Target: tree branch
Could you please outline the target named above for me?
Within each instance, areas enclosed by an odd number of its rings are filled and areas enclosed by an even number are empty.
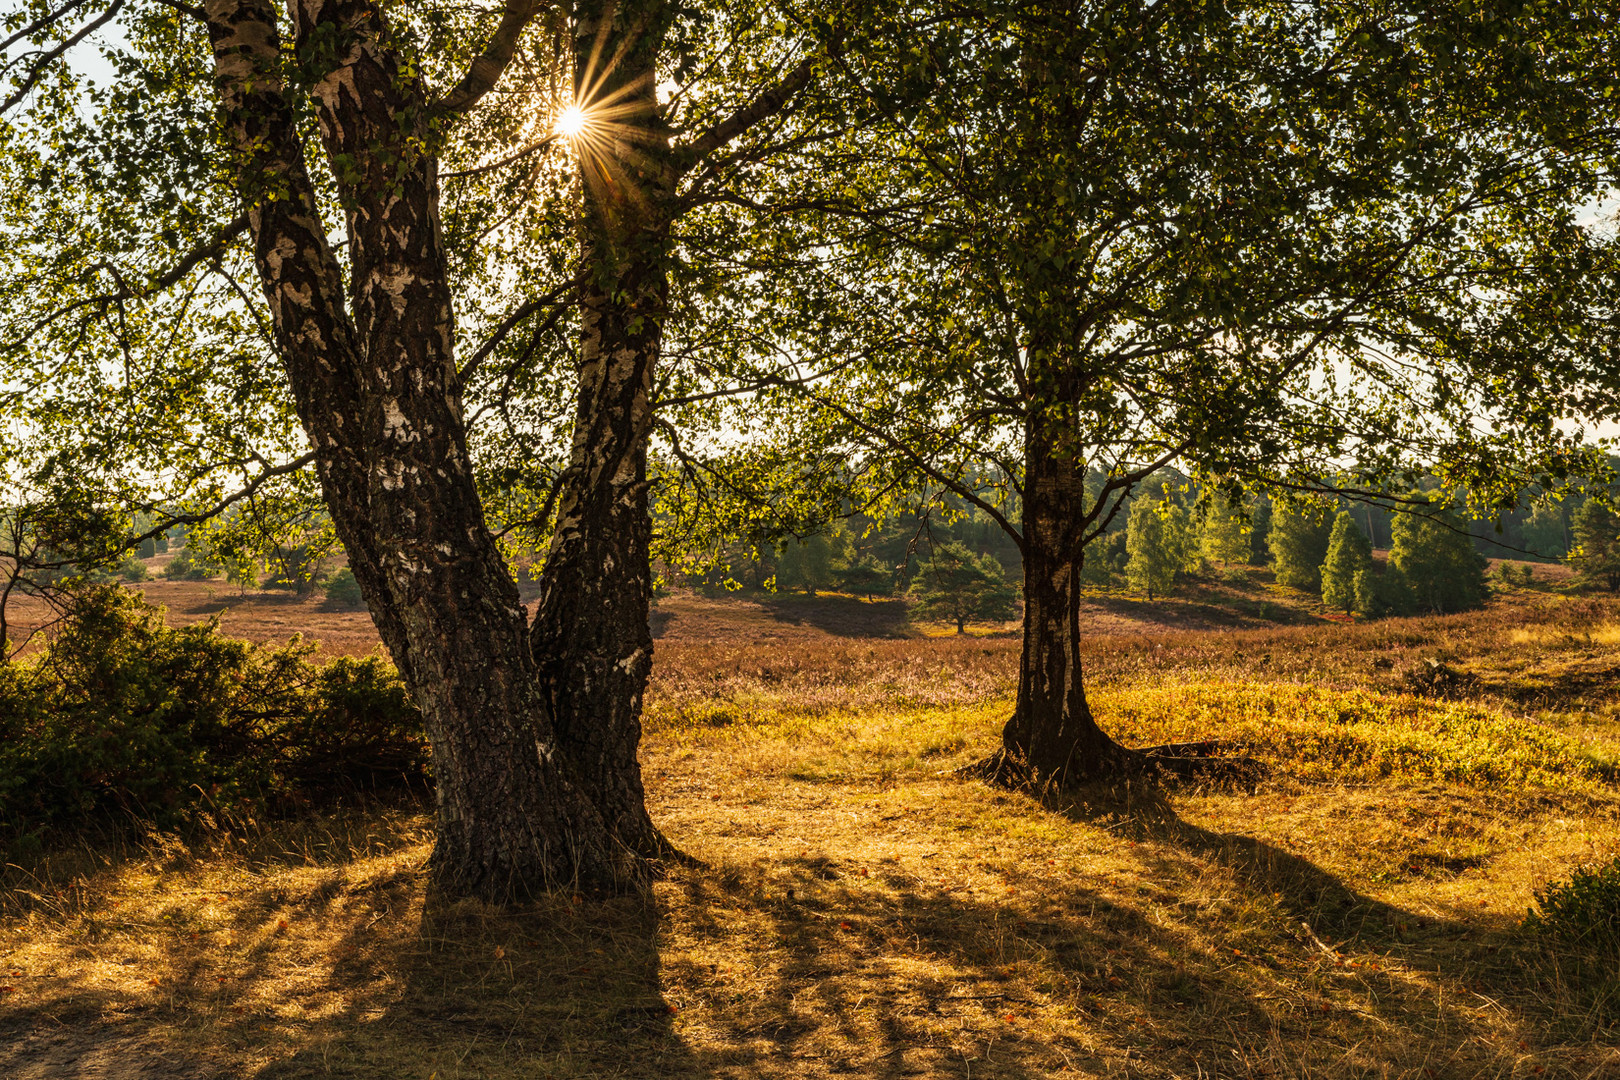
[[[22,83],[10,97],[0,104],[0,115],[4,114],[26,97],[43,75],[48,67],[87,36],[111,20],[121,9],[126,0],[114,0],[111,6],[100,16],[88,23],[77,32],[59,44],[34,63]]]
[[[147,539],[155,538],[178,524],[197,524],[217,516],[234,504],[252,496],[270,480],[299,471],[316,461],[317,453],[312,451],[281,465],[267,468],[238,491],[224,497],[208,509],[192,513],[178,514],[162,513],[164,523],[138,535],[131,536],[124,541],[125,548],[134,548]],[[155,515],[160,513],[156,506],[146,506],[141,509]]]
[[[760,122],[780,112],[799,91],[812,80],[817,57],[813,56],[804,59],[775,85],[706,131],[684,149],[685,163],[678,171],[683,174]]]
[[[463,389],[468,385],[479,368],[507,336],[523,321],[549,305],[559,303],[567,293],[578,285],[578,279],[571,279],[549,292],[526,302],[513,312],[496,328],[485,342],[461,368],[457,376],[458,383]]]
[[[541,8],[540,0],[508,0],[499,25],[485,49],[472,63],[468,71],[453,89],[436,104],[438,109],[454,113],[466,113],[498,82],[514,56],[519,38]]]
[[[41,17],[19,30],[3,42],[0,42],[0,55],[13,46],[48,26],[53,25],[64,17],[85,4],[89,0],[67,0],[69,1],[55,11]]]

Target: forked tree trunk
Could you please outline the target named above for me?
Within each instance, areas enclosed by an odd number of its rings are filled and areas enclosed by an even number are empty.
[[[1085,502],[1085,464],[1060,424],[1034,410],[1026,434],[1026,459],[1023,504],[1024,618],[1019,680],[1014,713],[1003,729],[1002,749],[976,770],[998,782],[1041,789],[1060,788],[1127,769],[1136,757],[1104,734],[1093,718],[1084,690],[1079,619]]]
[[[515,588],[483,517],[466,442],[453,358],[453,314],[439,223],[435,164],[413,146],[399,119],[424,113],[420,87],[396,68],[377,8],[359,0],[294,0],[292,11],[299,47],[330,66],[312,89],[323,136],[347,210],[351,279],[346,305],[342,270],[327,244],[292,107],[282,87],[276,11],[267,0],[206,0],[224,124],[236,152],[239,183],[250,211],[257,267],[300,418],[316,450],[324,497],[381,634],[423,713],[433,748],[439,819],[432,871],[439,886],[454,894],[506,898],[561,885],[618,886],[634,875],[591,800],[568,778]]]
[[[583,178],[580,370],[573,442],[531,637],[554,717],[559,747],[618,842],[644,856],[667,854],[669,847],[647,815],[638,757],[643,699],[654,647],[649,629],[651,525],[648,510],[647,453],[652,424],[650,396],[668,301],[667,257],[673,181],[668,135],[656,111],[656,66],[666,15],[662,0],[576,5],[576,97],[587,118],[585,130],[573,141]]]

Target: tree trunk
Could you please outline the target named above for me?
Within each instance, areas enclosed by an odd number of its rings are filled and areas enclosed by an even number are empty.
[[[425,114],[420,86],[395,65],[377,8],[357,0],[294,0],[292,15],[301,52],[330,57],[311,92],[347,214],[351,282],[346,307],[342,269],[328,246],[294,115],[282,85],[276,13],[268,0],[206,0],[225,129],[237,155],[238,181],[249,208],[257,266],[298,413],[316,450],[324,497],[379,630],[423,714],[433,749],[439,830],[432,865],[436,884],[451,893],[502,899],[564,885],[618,887],[634,875],[590,800],[566,776],[514,584],[485,523],[470,461],[455,376],[451,298],[439,224],[436,164],[400,118]]]
[[[1058,423],[1033,408],[1026,432],[1026,459],[1023,504],[1024,618],[1019,682],[1014,713],[1004,728],[1001,751],[978,770],[1000,782],[1043,789],[1059,788],[1126,769],[1137,756],[1112,741],[1096,724],[1085,696],[1080,648],[1079,609],[1082,587],[1085,462]]]
[[[650,396],[668,301],[667,257],[673,185],[668,134],[656,110],[656,62],[667,15],[662,1],[576,5],[576,97],[588,123],[574,143],[583,181],[580,372],[573,441],[531,637],[556,726],[558,745],[618,843],[648,857],[669,853],[669,846],[647,815],[638,757],[642,704],[652,656],[649,610],[651,587],[647,457],[652,421]]]

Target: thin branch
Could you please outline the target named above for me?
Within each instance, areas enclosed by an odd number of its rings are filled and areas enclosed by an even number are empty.
[[[464,388],[469,384],[479,368],[509,334],[525,320],[547,306],[557,304],[579,283],[577,278],[572,278],[551,291],[524,303],[504,320],[461,369],[457,376],[459,385]]]
[[[182,0],[157,0],[155,1],[203,22],[207,22],[207,13],[203,8],[182,2]]]
[[[127,548],[135,547],[147,539],[152,539],[164,533],[177,524],[197,524],[214,518],[236,503],[250,498],[270,480],[297,472],[315,462],[318,455],[312,451],[281,465],[267,468],[238,491],[224,497],[208,509],[191,513],[176,514],[162,513],[164,523],[143,533],[126,538],[123,545]],[[141,508],[152,514],[160,513],[156,506],[146,506]]]
[[[114,18],[121,9],[126,0],[115,0],[102,15],[88,23],[72,36],[59,44],[34,63],[22,83],[12,95],[0,104],[0,115],[4,114],[27,96],[51,64],[93,32]]]
[[[439,173],[440,179],[460,178],[474,176],[499,169],[516,162],[537,150],[547,148],[561,137],[558,133],[552,133],[530,143],[506,156],[491,163],[457,171]]]

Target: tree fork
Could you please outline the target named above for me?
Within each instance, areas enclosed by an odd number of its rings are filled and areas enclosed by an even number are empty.
[[[348,214],[353,316],[345,302],[343,274],[325,239],[303,145],[281,82],[277,15],[267,0],[209,0],[208,17],[224,123],[238,156],[238,183],[249,209],[257,267],[300,418],[318,455],[323,495],[382,635],[420,708],[434,751],[439,830],[432,865],[435,883],[448,893],[504,900],[563,886],[618,890],[634,884],[641,866],[615,839],[592,801],[567,773],[529,642],[519,595],[482,514],[455,384],[453,317],[433,158],[404,146],[397,117],[422,112],[421,87],[399,73],[375,8],[346,1],[299,0],[291,6],[300,45],[337,26],[346,47],[312,89],[327,155],[348,163],[338,176]]]
[[[575,146],[582,176],[579,374],[573,440],[530,638],[550,703],[560,749],[618,842],[646,857],[671,857],[675,852],[647,815],[638,755],[642,706],[654,648],[648,623],[651,586],[647,459],[652,422],[651,389],[660,353],[669,289],[666,266],[675,181],[669,137],[657,110],[655,73],[669,11],[663,0],[641,0],[627,4],[589,3],[575,7],[575,93],[587,124]],[[613,123],[601,123],[591,115],[597,101],[612,101]]]

